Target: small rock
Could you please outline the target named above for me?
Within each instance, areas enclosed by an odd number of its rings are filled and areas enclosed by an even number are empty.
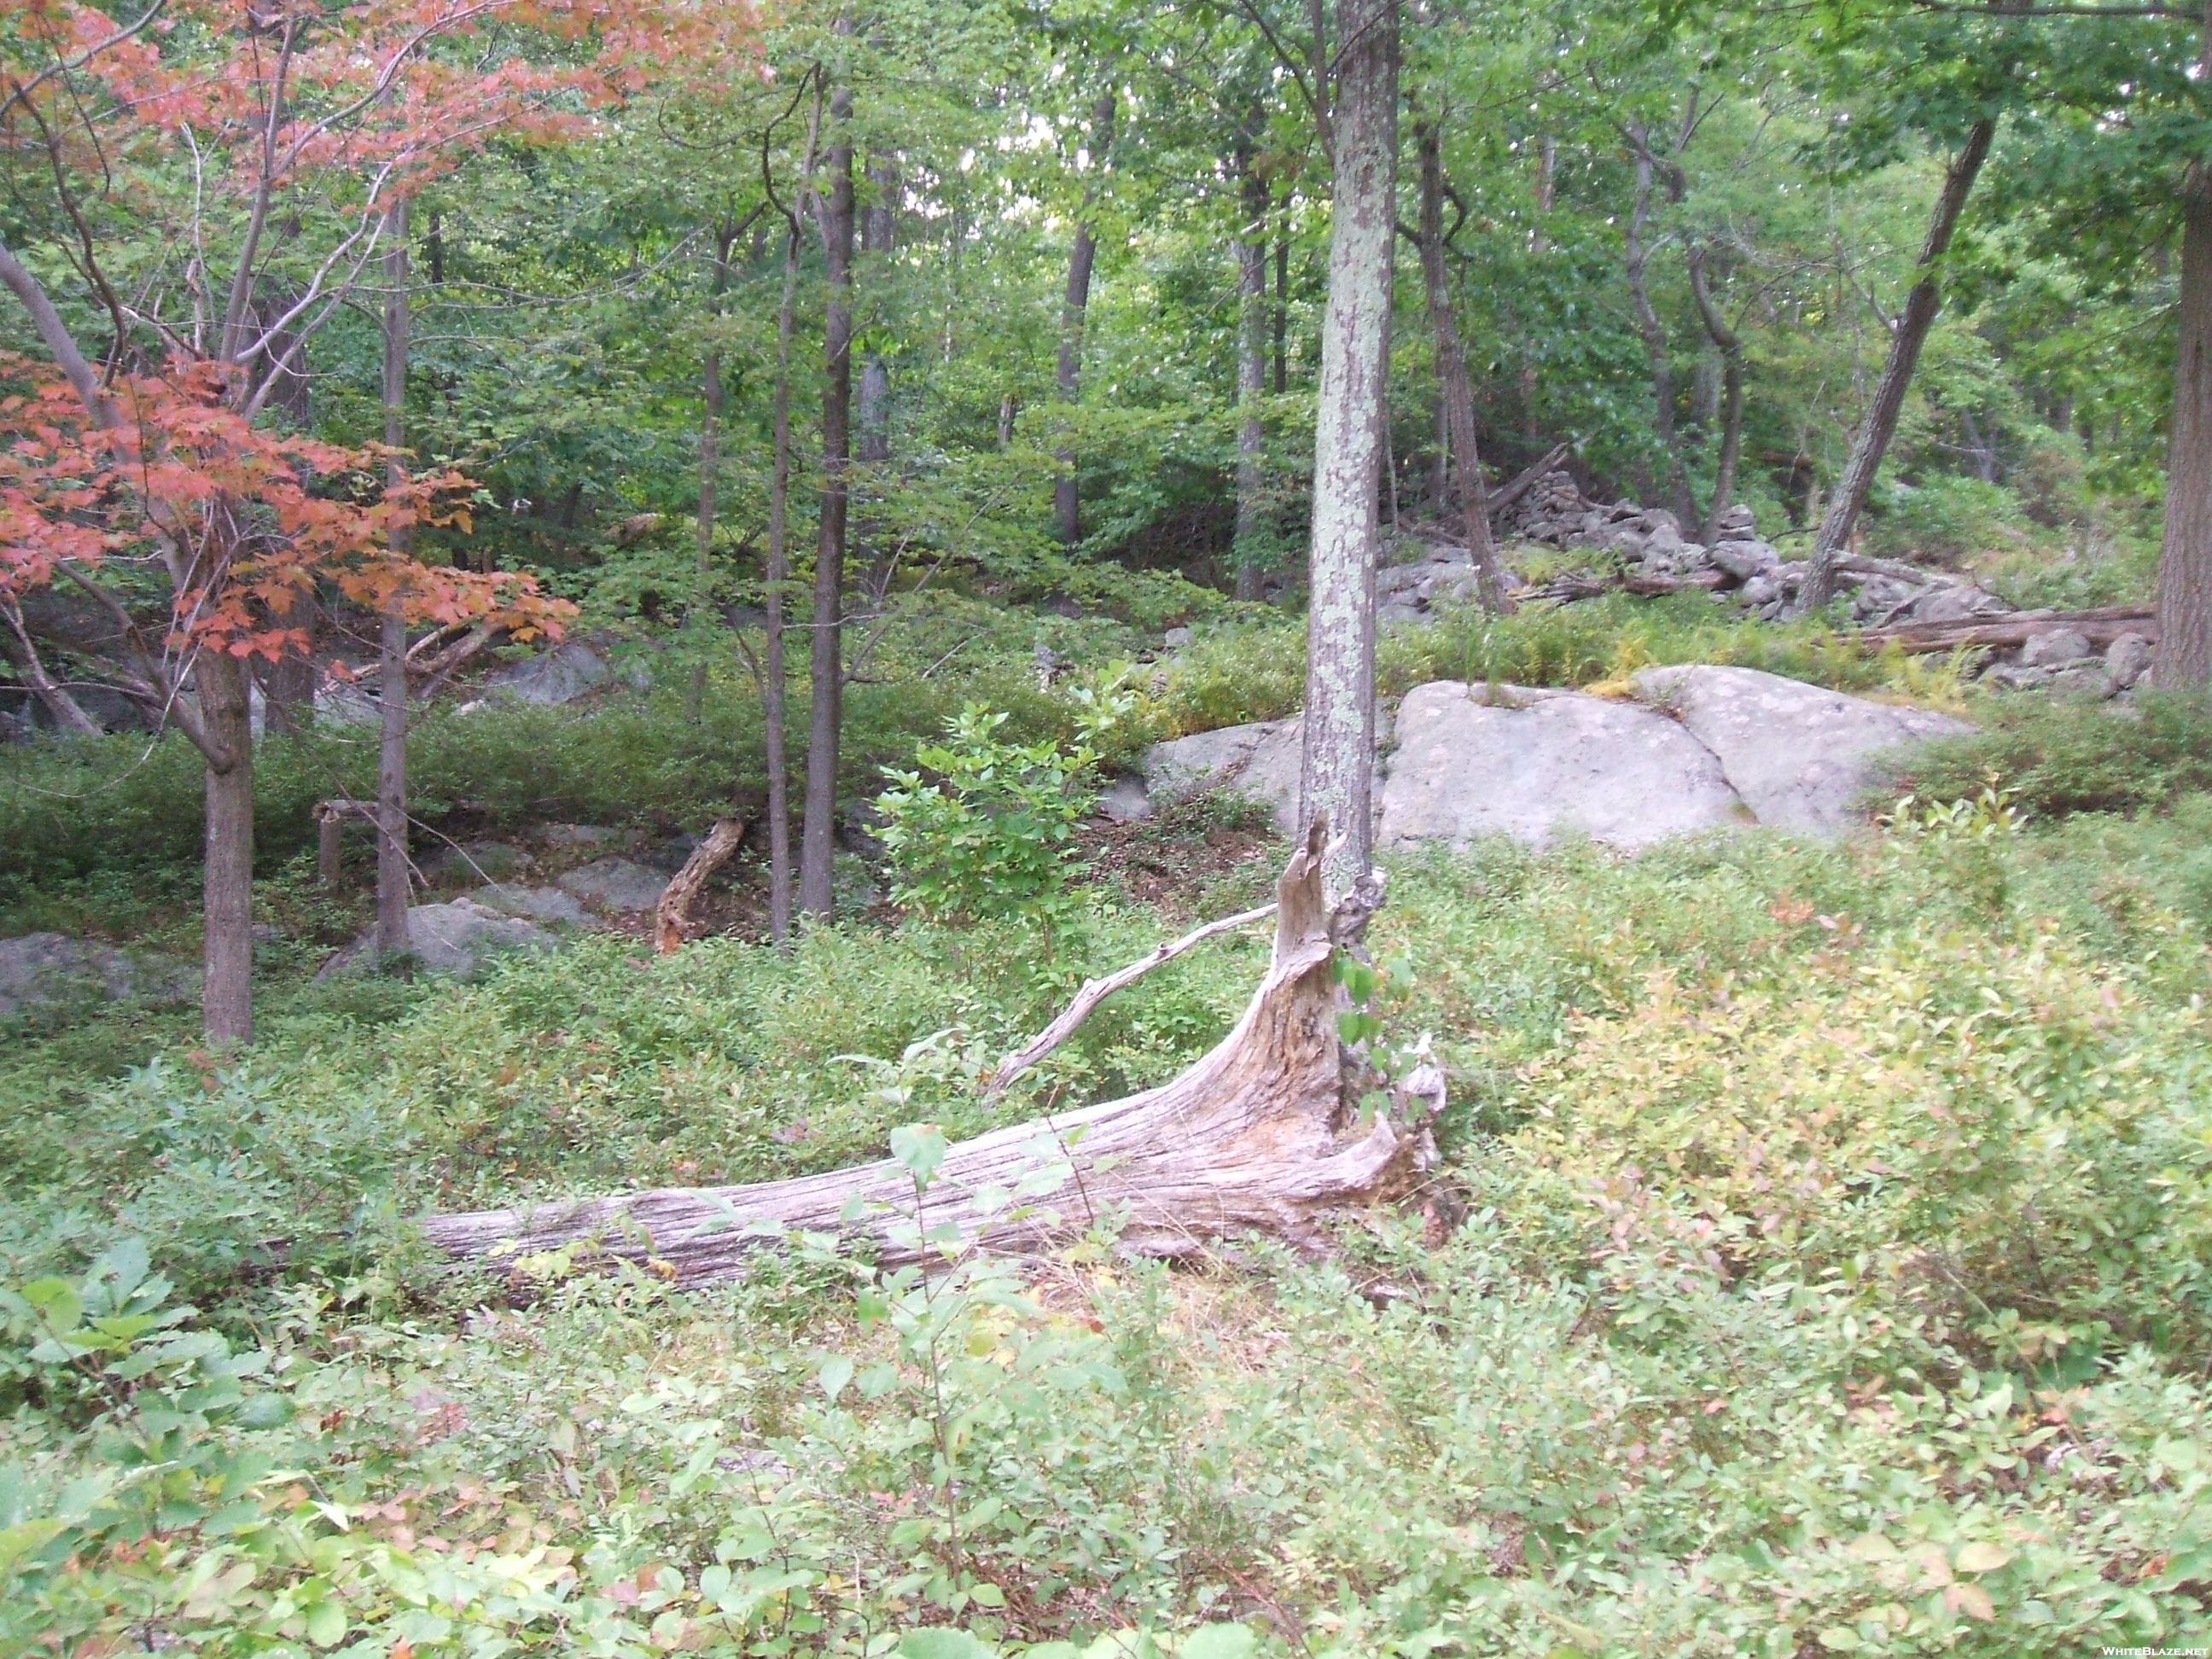
[[[542,827],[538,835],[548,846],[563,848],[580,848],[611,844],[634,846],[642,837],[634,831],[624,831],[602,826],[561,823],[550,823]]]
[[[1761,608],[1779,601],[1783,591],[1781,582],[1771,574],[1762,572],[1751,577],[1740,590],[1739,601],[1747,607]]]
[[[1164,647],[1170,649],[1180,649],[1191,644],[1194,637],[1193,629],[1187,626],[1179,626],[1167,629],[1163,636]]]
[[[492,694],[515,702],[546,706],[560,705],[574,701],[613,678],[612,670],[599,653],[580,641],[568,641],[549,652],[538,653],[497,669],[485,681]]]
[[[493,884],[483,886],[468,896],[472,902],[509,916],[584,927],[595,927],[599,925],[574,896],[555,886],[533,886],[514,884]]]
[[[1739,540],[1750,538],[1755,534],[1753,510],[1743,503],[1735,503],[1724,509],[1715,520],[1717,535],[1720,540]]]
[[[2076,629],[2063,628],[2031,635],[2021,648],[2019,661],[2025,667],[2054,667],[2095,658],[2097,653],[2087,635]]]
[[[2102,701],[2114,696],[2119,689],[2101,666],[2091,662],[2057,668],[2051,672],[2048,684],[2051,692]]]
[[[603,858],[559,878],[559,887],[600,910],[623,912],[641,911],[656,907],[668,884],[669,877],[623,858]]]
[[[480,880],[501,878],[522,869],[532,861],[522,849],[502,842],[481,842],[446,848],[424,861],[424,874],[435,882],[454,877]]]
[[[2039,689],[2048,684],[2054,672],[2047,668],[2024,667],[2015,663],[1999,663],[1990,667],[1981,677],[1982,680],[2006,689],[2019,690]]]
[[[2007,613],[2015,608],[1997,596],[1969,583],[1952,583],[1932,586],[1912,604],[1905,617],[1914,622],[1943,622],[1965,620],[1974,617]]]
[[[2142,635],[2128,633],[2119,635],[2106,650],[2104,659],[2105,671],[2118,688],[2124,689],[2135,685],[2150,667],[2156,650]]]
[[[1152,816],[1152,807],[1144,779],[1140,776],[1125,775],[1115,780],[1101,791],[1097,804],[1097,812],[1112,823],[1125,823],[1146,820]]]
[[[40,1016],[84,1003],[138,999],[154,1002],[173,1002],[189,999],[198,989],[198,975],[190,965],[162,957],[136,955],[100,942],[74,939],[57,932],[41,932],[0,941],[0,1018]]]
[[[1711,560],[1715,566],[1741,581],[1748,582],[1780,562],[1779,551],[1769,544],[1756,540],[1724,540],[1714,544],[1711,550]]]

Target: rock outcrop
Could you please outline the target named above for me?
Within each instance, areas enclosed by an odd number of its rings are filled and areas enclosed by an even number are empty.
[[[409,948],[417,967],[428,971],[465,977],[475,973],[494,951],[544,949],[555,944],[555,937],[540,928],[463,896],[447,903],[411,906],[407,914]],[[321,967],[318,979],[369,966],[376,957],[374,932],[363,933]]]
[[[39,1020],[99,1003],[130,1000],[166,1004],[187,1000],[198,993],[199,975],[191,965],[55,932],[40,932],[0,940],[0,1020]]]
[[[1631,850],[1680,833],[1759,824],[1833,837],[1859,820],[1858,799],[1872,781],[1876,752],[1967,728],[1943,714],[1869,701],[1747,668],[1688,666],[1644,670],[1630,699],[1564,690],[1439,681],[1413,689],[1400,703],[1378,791],[1377,845],[1392,847],[1503,835],[1534,845],[1571,833]],[[1296,810],[1301,723],[1295,719],[1204,732],[1154,746],[1144,765],[1152,801],[1176,799],[1210,789],[1232,790],[1266,802],[1285,828]]]

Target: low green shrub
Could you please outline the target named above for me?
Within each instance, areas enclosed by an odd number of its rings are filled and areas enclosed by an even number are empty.
[[[2166,805],[2187,794],[2212,790],[2212,700],[2200,696],[2145,690],[2124,705],[2063,697],[2012,696],[1984,699],[1975,708],[1978,731],[1929,743],[1913,751],[1908,769],[1895,775],[1894,785],[1936,799],[1969,795],[1993,781],[2024,811],[2051,818],[2081,811],[2131,811]]]

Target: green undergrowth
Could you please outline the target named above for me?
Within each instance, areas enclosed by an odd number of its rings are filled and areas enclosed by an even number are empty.
[[[2123,812],[2166,808],[2190,795],[2212,789],[2212,700],[2203,696],[2157,691],[2145,687],[2123,704],[2062,696],[1999,696],[1978,699],[1974,712],[1977,732],[1924,744],[1911,755],[1906,785],[1936,799],[1952,798],[1996,782],[2023,809],[2049,818],[2077,812]]]
[[[1439,853],[1400,865],[1372,935],[1393,1040],[1427,1034],[1452,1084],[1437,1177],[1413,1206],[1348,1220],[1322,1261],[1249,1244],[1168,1270],[1085,1241],[1044,1263],[950,1258],[937,1276],[881,1272],[804,1241],[738,1286],[691,1292],[564,1258],[499,1280],[445,1275],[408,1244],[407,1218],[429,1206],[804,1173],[894,1152],[925,1188],[941,1139],[1158,1081],[1219,1037],[1260,971],[1261,939],[1217,940],[1118,998],[1000,1106],[979,1105],[976,1073],[1098,969],[1133,958],[1173,924],[1094,902],[1042,935],[1022,921],[820,929],[792,956],[720,940],[656,962],[608,939],[500,965],[481,984],[296,993],[235,1065],[169,1042],[150,1067],[100,1022],[12,1050],[0,1106],[9,1334],[0,1345],[0,1646],[83,1652],[128,1640],[211,1654],[568,1652],[1267,1654],[2037,1655],[2203,1641],[2212,1591],[2212,1107],[2204,1015],[2212,889],[2180,866],[2207,806],[2033,826],[1991,798],[1900,812],[1882,836],[1836,848],[1762,834],[1672,843],[1625,860],[1589,846]]]

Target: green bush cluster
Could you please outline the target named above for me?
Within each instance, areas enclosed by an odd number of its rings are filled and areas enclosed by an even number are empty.
[[[1970,794],[1993,780],[2023,809],[2050,818],[2075,812],[2129,811],[2168,806],[2187,795],[2212,790],[2212,701],[2200,696],[2143,689],[2129,703],[2116,705],[2076,698],[2021,696],[1986,699],[1976,708],[1976,732],[1935,741],[1915,750],[1905,782],[1927,796],[1948,798]]]

